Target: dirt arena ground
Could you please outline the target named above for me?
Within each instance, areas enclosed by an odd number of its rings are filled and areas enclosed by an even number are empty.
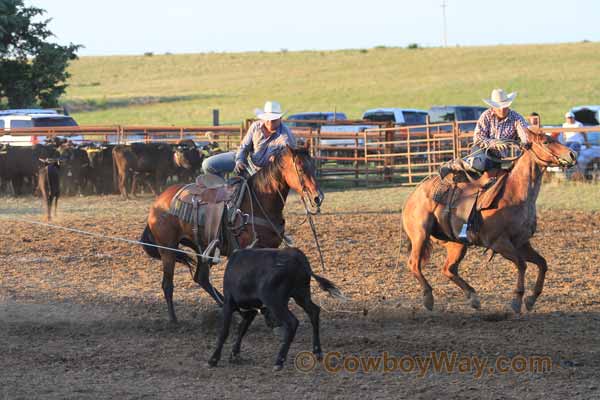
[[[422,308],[420,287],[406,269],[403,242],[401,262],[396,266],[400,231],[400,213],[339,211],[331,212],[326,212],[316,219],[328,270],[322,274],[337,283],[351,299],[348,303],[333,302],[313,287],[315,301],[323,306],[321,329],[323,350],[332,353],[328,367],[341,371],[327,371],[322,364],[305,373],[294,367],[295,356],[311,349],[311,326],[297,305],[290,306],[301,322],[284,371],[272,372],[279,339],[258,317],[244,340],[241,364],[231,364],[227,361],[231,340],[226,345],[223,359],[217,368],[209,369],[206,362],[215,346],[219,317],[219,308],[193,283],[186,268],[177,268],[175,296],[179,325],[170,326],[160,286],[162,276],[159,262],[147,258],[140,247],[0,219],[0,399],[223,398],[363,398],[562,399],[600,399],[600,212],[540,210],[538,232],[533,243],[548,260],[549,268],[545,289],[534,311],[517,317],[508,310],[516,277],[515,267],[498,257],[489,265],[479,249],[471,249],[462,265],[461,273],[478,291],[483,306],[479,312],[467,306],[461,292],[439,272],[444,257],[438,248],[425,272],[434,289],[436,303],[433,313]],[[56,224],[136,240],[143,229],[150,198],[123,202],[114,196],[64,200]],[[321,271],[310,231],[297,209],[292,208],[287,225],[298,246],[309,254],[315,271]],[[40,220],[37,200],[0,199],[0,210],[3,216]],[[455,354],[462,367],[451,372],[435,369],[426,358],[443,354]],[[354,361],[386,354],[387,362],[368,372]],[[552,361],[543,371],[531,371],[529,366],[536,357]],[[213,268],[213,282],[220,288],[223,265]],[[527,270],[528,292],[535,278],[536,267]],[[479,374],[472,357],[486,364]],[[430,366],[420,373],[419,365]]]

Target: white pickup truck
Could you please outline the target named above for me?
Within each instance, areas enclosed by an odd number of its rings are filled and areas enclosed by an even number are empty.
[[[363,121],[373,121],[374,125],[367,122],[363,125],[324,125],[320,128],[322,133],[333,132],[362,132],[367,129],[376,128],[382,123],[389,123],[395,126],[426,125],[427,115],[427,111],[416,109],[388,108],[379,108],[365,111],[362,116]],[[357,143],[352,139],[321,139],[321,145],[353,146]],[[363,145],[363,140],[359,139],[359,145]]]
[[[17,109],[13,110],[4,110],[0,111],[0,135],[0,143],[5,144],[9,144],[12,146],[30,146],[39,143],[44,143],[46,136],[14,136],[10,134],[11,130],[23,128],[50,127],[63,127],[78,126],[74,119],[67,115],[61,114],[52,109]],[[73,140],[82,139],[79,136],[70,138]]]

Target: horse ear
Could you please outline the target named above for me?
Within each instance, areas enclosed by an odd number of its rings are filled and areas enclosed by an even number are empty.
[[[287,143],[286,142],[286,146],[292,154],[295,154],[295,148],[291,146]]]
[[[308,144],[303,138],[299,138],[297,139],[296,148],[301,149],[306,149],[308,148]]]

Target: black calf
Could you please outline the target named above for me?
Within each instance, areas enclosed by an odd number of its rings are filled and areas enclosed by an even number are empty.
[[[236,341],[232,349],[231,360],[235,361],[239,356],[242,339],[256,315],[259,308],[266,307],[272,316],[282,323],[285,330],[283,341],[276,360],[275,370],[281,369],[298,326],[298,321],[288,307],[289,298],[293,298],[296,302],[310,317],[313,330],[313,352],[320,361],[322,353],[319,335],[319,318],[320,308],[312,302],[310,291],[310,278],[314,277],[321,289],[338,298],[345,299],[343,295],[332,282],[313,273],[307,258],[298,248],[287,249],[246,249],[235,252],[229,259],[224,276],[223,285],[224,292],[223,325],[218,337],[217,348],[208,362],[210,366],[216,366],[220,358],[223,345],[228,335],[233,312],[238,310],[244,319],[240,325]]]
[[[58,160],[52,159],[39,159],[42,164],[39,170],[38,177],[38,187],[41,194],[46,211],[46,217],[47,221],[51,221],[51,213],[52,203],[54,200],[54,215],[57,216],[57,205],[60,194],[60,176]]]

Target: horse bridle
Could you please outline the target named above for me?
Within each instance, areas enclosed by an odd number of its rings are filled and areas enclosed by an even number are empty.
[[[307,212],[312,215],[317,215],[320,211],[320,205],[315,204],[309,194],[305,184],[304,173],[299,172],[298,166],[296,162],[297,157],[296,154],[293,154],[293,159],[292,159],[298,178],[301,188],[302,192],[301,199]],[[306,203],[305,197],[308,197],[311,205],[312,206],[316,207],[316,211],[311,211]]]
[[[548,145],[542,142],[532,141],[530,148],[531,152],[536,160],[537,161],[549,165],[553,163],[560,166],[567,165],[563,160],[548,149]],[[551,161],[543,160],[533,149],[534,144],[538,145],[546,155],[550,155]],[[525,146],[521,146],[526,148]]]
[[[505,140],[502,142],[509,144],[518,144],[521,150],[529,150],[538,163],[549,164],[553,163],[559,165],[563,165],[564,163],[562,159],[549,150],[547,145],[543,143],[536,141],[531,141],[527,143],[521,143],[517,141],[513,140]],[[523,152],[517,156],[499,159],[489,154],[490,148],[485,150],[485,156],[489,159],[493,161],[500,162],[508,162],[516,160],[522,156]],[[538,145],[544,153],[548,155],[551,159],[550,161],[542,159],[533,149],[534,144]]]

